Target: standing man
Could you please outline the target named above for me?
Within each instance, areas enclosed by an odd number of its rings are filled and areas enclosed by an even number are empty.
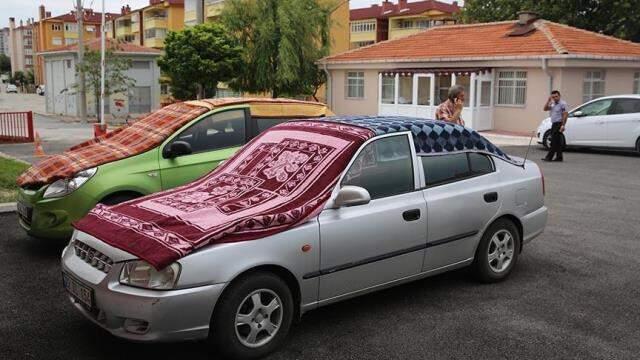
[[[463,87],[459,85],[455,85],[449,88],[448,99],[437,107],[435,114],[436,119],[439,120],[450,122],[464,126],[466,124],[461,117],[461,113],[463,108],[465,97],[465,91]]]
[[[558,90],[554,90],[544,106],[544,111],[549,111],[550,117],[552,123],[551,134],[551,142],[550,149],[546,157],[541,160],[545,161],[554,161],[563,162],[563,134],[568,116],[568,104],[563,100],[561,100],[561,95]]]

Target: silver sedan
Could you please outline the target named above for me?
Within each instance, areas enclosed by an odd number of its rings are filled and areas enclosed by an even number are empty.
[[[345,168],[329,200],[320,214],[304,224],[260,240],[206,246],[159,271],[129,253],[115,248],[86,233],[76,232],[62,255],[63,281],[74,306],[92,321],[117,336],[136,341],[165,341],[209,338],[212,347],[223,356],[233,358],[258,358],[275,350],[285,339],[293,321],[306,312],[328,304],[469,265],[480,282],[494,282],[504,280],[513,269],[525,244],[543,232],[547,219],[547,209],[544,204],[544,179],[536,163],[507,156],[484,140],[484,149],[424,150],[418,142],[426,142],[416,131],[396,129],[388,132],[381,131],[362,145]],[[373,161],[365,158],[372,153],[376,154]]]

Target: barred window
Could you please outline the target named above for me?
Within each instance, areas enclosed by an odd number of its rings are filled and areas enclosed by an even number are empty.
[[[640,72],[636,72],[634,75],[634,80],[633,93],[636,94],[640,94]]]
[[[527,71],[499,71],[498,73],[496,105],[525,105],[526,101],[527,75]]]
[[[351,32],[372,32],[376,30],[376,24],[375,20],[370,22],[352,22],[351,25]]]
[[[605,95],[605,71],[589,71],[585,73],[583,84],[583,102],[587,102],[594,99],[601,97]]]
[[[347,72],[346,80],[345,85],[345,93],[347,98],[353,98],[360,99],[364,98],[364,72]]]

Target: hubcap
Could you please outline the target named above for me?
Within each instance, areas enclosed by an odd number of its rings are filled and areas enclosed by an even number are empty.
[[[488,261],[489,265],[494,272],[500,273],[506,270],[513,260],[515,243],[512,234],[506,230],[500,230],[494,234],[494,235],[491,239],[488,249]]]
[[[236,313],[235,329],[238,340],[244,345],[248,347],[254,348],[262,346],[271,341],[278,331],[281,325],[283,316],[282,307],[282,301],[276,293],[268,289],[260,289],[252,292],[242,301]]]

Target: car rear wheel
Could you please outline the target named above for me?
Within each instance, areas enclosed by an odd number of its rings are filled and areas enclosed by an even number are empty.
[[[279,277],[271,273],[262,272],[248,275],[234,282],[226,289],[215,308],[210,324],[209,341],[215,354],[222,358],[239,359],[255,359],[263,357],[277,349],[285,339],[291,326],[294,313],[294,304],[292,294],[286,283]]]
[[[639,137],[636,143],[636,151],[639,156],[640,154],[640,139]]]
[[[480,281],[488,283],[502,281],[509,275],[516,264],[518,258],[521,240],[518,229],[513,222],[507,219],[499,219],[488,228],[481,240],[477,250],[473,265],[475,275]]]

